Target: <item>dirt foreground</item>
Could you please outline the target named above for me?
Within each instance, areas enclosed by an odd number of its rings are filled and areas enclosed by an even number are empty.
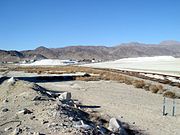
[[[101,106],[98,110],[103,115],[108,114],[109,116],[113,116],[119,118],[123,121],[135,126],[137,128],[142,129],[144,133],[154,135],[178,135],[180,131],[180,100],[176,98],[176,110],[175,117],[171,117],[172,111],[172,99],[167,99],[167,116],[162,116],[162,111],[163,99],[162,95],[156,94],[140,89],[135,88],[129,85],[117,83],[112,81],[91,81],[87,82],[81,81],[70,81],[68,82],[60,82],[38,83],[42,86],[56,90],[68,91],[72,93],[73,97],[74,98],[79,100],[85,104],[88,105]]]

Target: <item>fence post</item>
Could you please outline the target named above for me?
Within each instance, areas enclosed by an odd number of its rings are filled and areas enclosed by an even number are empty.
[[[166,100],[164,96],[163,105],[163,116],[165,115],[165,111],[166,107],[165,109],[166,105]]]
[[[175,99],[173,99],[173,107],[172,112],[172,116],[175,116]]]

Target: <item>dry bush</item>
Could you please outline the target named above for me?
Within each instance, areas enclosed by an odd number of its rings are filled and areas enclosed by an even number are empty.
[[[102,80],[98,77],[76,77],[76,80],[83,81],[97,81]]]
[[[124,78],[124,83],[128,85],[131,85],[133,83],[133,79],[131,79],[127,77]]]
[[[160,89],[158,92],[158,94],[162,94],[167,90],[165,89]]]
[[[156,87],[160,90],[164,89],[163,88],[163,86],[161,85],[156,85]]]
[[[162,85],[156,85],[156,86],[158,89],[158,94],[162,94],[165,90],[166,91],[163,87]]]
[[[37,74],[42,74],[42,71],[37,71]]]
[[[45,73],[50,74],[62,74],[66,72],[62,71],[48,71]]]
[[[172,82],[170,80],[166,79],[162,80],[159,80],[160,83],[166,84],[170,84]]]
[[[145,86],[145,82],[142,80],[134,80],[133,82],[133,86],[136,88],[143,88]]]
[[[164,93],[163,96],[166,97],[171,98],[175,98],[175,93],[170,91],[168,91]]]
[[[143,87],[144,90],[149,91],[151,90],[148,88],[152,85],[150,83],[146,83]]]
[[[149,90],[153,93],[157,93],[159,89],[158,88],[156,85],[150,85]]]

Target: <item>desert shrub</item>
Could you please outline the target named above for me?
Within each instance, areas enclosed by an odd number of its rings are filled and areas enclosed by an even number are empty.
[[[149,91],[149,88],[151,84],[150,83],[146,83],[143,87],[144,90]]]
[[[41,71],[37,71],[37,74],[41,74],[43,72]]]
[[[158,94],[162,94],[165,90],[166,91],[163,87],[162,85],[156,85],[156,86],[158,89]]]
[[[161,83],[167,84],[171,83],[171,81],[167,79],[165,79],[163,80],[158,81]]]
[[[164,93],[163,96],[166,97],[171,98],[175,98],[175,93],[170,91],[168,91]]]
[[[160,89],[158,92],[158,94],[162,94],[167,90],[165,89]]]
[[[76,80],[83,81],[97,81],[101,80],[100,77],[76,77]]]
[[[127,77],[124,78],[124,83],[128,85],[131,85],[133,83],[133,79],[131,79]]]
[[[161,85],[156,85],[156,87],[160,90],[164,89],[163,88],[163,86]]]
[[[150,85],[149,90],[153,93],[157,93],[159,89],[158,88],[156,85]]]
[[[142,80],[137,80],[133,81],[133,86],[136,88],[143,88],[145,86],[145,82]]]

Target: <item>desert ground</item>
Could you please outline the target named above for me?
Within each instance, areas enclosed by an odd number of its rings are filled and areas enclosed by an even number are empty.
[[[47,88],[52,88],[55,90],[60,90],[72,92],[73,98],[78,99],[85,104],[88,105],[101,106],[98,110],[103,115],[107,115],[120,118],[121,120],[129,123],[136,126],[139,129],[143,130],[145,133],[153,135],[159,134],[164,135],[169,135],[171,134],[178,135],[180,131],[180,99],[176,100],[177,108],[175,117],[170,116],[172,112],[171,107],[172,99],[169,99],[169,108],[168,113],[169,112],[167,116],[162,116],[162,111],[163,99],[162,95],[155,94],[135,88],[132,86],[111,81],[93,81],[91,82],[76,81],[72,82],[63,82],[43,83],[39,84]]]
[[[175,116],[172,116],[172,110],[173,98],[166,98],[166,114],[164,117],[162,112],[163,106],[163,100],[164,98],[162,94],[154,93],[150,91],[146,91],[141,88],[136,88],[132,85],[128,85],[125,83],[120,82],[116,80],[106,80],[98,79],[95,81],[90,79],[88,80],[81,80],[82,78],[78,80],[60,80],[38,81],[33,78],[38,77],[44,76],[48,77],[51,76],[55,77],[60,76],[67,76],[67,74],[50,74],[41,72],[37,74],[33,72],[29,73],[22,71],[11,71],[6,74],[7,77],[14,77],[18,79],[23,79],[16,82],[14,86],[9,86],[6,79],[1,85],[1,109],[4,109],[5,106],[11,110],[6,113],[2,112],[0,117],[1,125],[0,130],[2,134],[11,133],[15,129],[16,125],[15,123],[2,125],[5,122],[18,117],[23,120],[19,128],[23,130],[22,134],[35,134],[39,133],[48,134],[80,134],[81,132],[77,131],[72,128],[66,127],[55,129],[53,125],[58,122],[47,114],[52,113],[56,102],[48,100],[49,101],[41,101],[37,103],[31,101],[34,97],[39,96],[31,90],[32,85],[36,84],[41,87],[45,89],[50,90],[56,93],[69,92],[72,94],[72,99],[79,102],[83,105],[82,108],[89,112],[98,112],[95,114],[107,120],[114,117],[123,122],[128,124],[132,130],[140,131],[136,134],[165,135],[178,135],[180,131],[180,98],[175,98],[176,107],[175,112]],[[23,108],[29,108],[33,113],[29,115],[16,114]],[[162,84],[165,89],[174,89],[177,91],[180,89],[177,87],[170,86],[166,84]],[[70,73],[69,76],[73,75],[84,74],[81,72],[74,73]],[[10,101],[6,103],[3,102],[7,97]],[[10,92],[14,93],[6,97],[7,92]],[[145,80],[149,83],[156,83],[149,80]],[[60,123],[62,121],[57,121]],[[6,132],[4,131],[6,128]]]

